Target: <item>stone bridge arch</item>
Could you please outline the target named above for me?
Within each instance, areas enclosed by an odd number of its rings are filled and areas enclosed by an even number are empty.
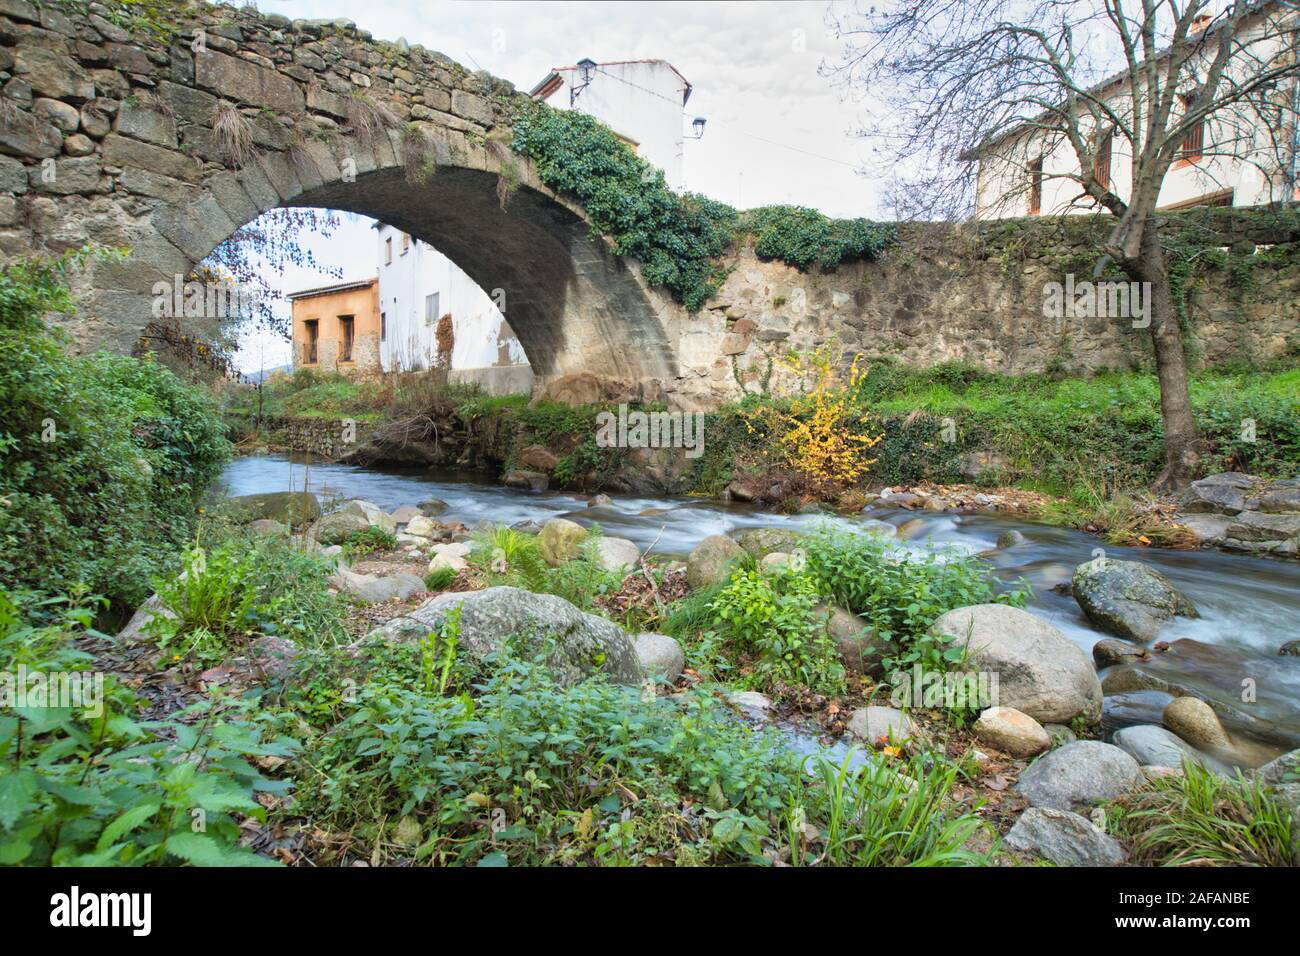
[[[5,92],[14,102],[0,130],[0,251],[8,258],[91,243],[131,248],[123,262],[97,262],[77,280],[82,309],[69,323],[80,347],[129,348],[153,316],[153,286],[188,272],[239,227],[273,207],[313,206],[361,213],[389,223],[443,251],[486,290],[504,290],[505,310],[543,388],[571,375],[595,376],[631,395],[663,396],[678,370],[668,331],[676,307],[642,282],[637,265],[620,259],[590,229],[580,208],[543,186],[531,164],[509,151],[510,117],[526,97],[487,73],[471,73],[442,55],[400,42],[377,41],[348,21],[293,21],[253,10],[178,4],[174,31],[162,36],[117,15],[124,7],[91,3],[84,14],[38,9],[24,0],[0,0],[0,66],[13,74]],[[219,103],[239,108],[254,142],[242,165],[229,155],[214,127]],[[500,175],[516,184],[504,209],[497,195]],[[410,173],[432,158],[435,171]]]

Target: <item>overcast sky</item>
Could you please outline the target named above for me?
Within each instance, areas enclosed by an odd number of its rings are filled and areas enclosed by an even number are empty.
[[[857,174],[867,158],[867,145],[849,134],[859,111],[817,69],[823,60],[835,60],[840,48],[826,26],[827,0],[772,2],[500,2],[493,0],[370,0],[363,4],[341,0],[259,0],[258,9],[297,18],[349,18],[381,40],[403,38],[441,52],[472,70],[482,68],[528,92],[554,66],[571,64],[586,56],[598,61],[652,58],[668,59],[694,86],[687,112],[708,118],[704,138],[687,141],[684,164],[686,187],[743,208],[782,202],[811,206],[835,216],[883,216],[875,183]],[[374,274],[376,255],[372,234],[363,228],[343,228],[328,242],[314,244],[320,261],[343,268],[348,279]],[[288,348],[263,335],[248,339],[239,360],[245,370],[256,368],[264,355],[268,366],[288,361]],[[334,279],[296,269],[285,281],[291,291]]]

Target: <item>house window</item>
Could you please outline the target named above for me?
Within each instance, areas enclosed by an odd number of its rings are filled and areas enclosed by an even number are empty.
[[[1181,145],[1178,157],[1181,161],[1190,163],[1195,162],[1202,157],[1204,146],[1204,120],[1201,121],[1186,136]],[[1191,95],[1181,97],[1184,115],[1191,109],[1194,99]]]
[[[302,344],[302,364],[309,365],[316,364],[318,357],[319,323],[315,318],[304,322],[304,340]]]
[[[339,316],[339,362],[351,362],[353,358],[354,328],[354,316]]]
[[[391,264],[393,260],[393,253],[392,238],[388,237],[385,241],[385,264]]]
[[[1043,161],[1041,156],[1029,164],[1028,170],[1029,182],[1028,215],[1040,215],[1042,195]]]
[[[401,254],[405,255],[408,252],[410,243],[410,238],[408,234],[402,233],[402,241]]]
[[[434,325],[439,316],[439,311],[440,293],[436,292],[425,296],[425,323],[430,326]]]
[[[381,341],[386,341],[386,313],[381,312]]]
[[[1098,145],[1094,161],[1094,177],[1102,188],[1110,189],[1111,165],[1111,159],[1113,143],[1113,131],[1107,133],[1102,139]]]

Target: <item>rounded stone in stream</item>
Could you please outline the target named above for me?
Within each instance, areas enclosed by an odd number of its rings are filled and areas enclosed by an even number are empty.
[[[1127,641],[1111,638],[1099,640],[1092,648],[1092,656],[1098,668],[1101,668],[1150,659],[1151,654],[1147,649]]]
[[[1141,765],[1180,769],[1186,760],[1217,773],[1225,773],[1226,767],[1199,751],[1165,728],[1153,725],[1138,725],[1124,728],[1114,733],[1113,743],[1130,755]]]
[[[996,547],[1000,550],[1008,549],[1024,542],[1025,540],[1023,533],[1015,529],[1009,529],[999,534],[996,543]]]
[[[1285,643],[1281,646],[1278,652],[1280,656],[1289,656],[1300,657],[1300,640],[1293,640]]]
[[[579,546],[588,536],[587,530],[575,522],[561,518],[547,520],[542,526],[539,545],[544,560],[552,567],[557,567],[577,556]]]
[[[428,517],[435,517],[442,514],[448,509],[449,505],[444,501],[435,497],[431,497],[418,502],[415,507],[424,515]]]
[[[992,707],[983,711],[972,727],[975,736],[981,742],[1016,757],[1031,757],[1049,748],[1051,744],[1051,738],[1045,728],[1031,717],[1013,708],[1005,707]]]
[[[1153,641],[1159,632],[1174,616],[1199,617],[1196,607],[1160,573],[1138,562],[1117,560],[1104,556],[1077,566],[1072,581],[1074,597],[1090,621],[1105,632],[1142,643]]]
[[[1195,697],[1184,696],[1176,698],[1168,704],[1162,715],[1162,723],[1180,738],[1193,746],[1213,750],[1223,750],[1231,746],[1231,742],[1216,713],[1205,701]]]
[[[1118,747],[1097,741],[1084,740],[1066,744],[1040,757],[1022,774],[1016,787],[1029,801],[1032,806],[1069,810],[1116,797],[1128,792],[1136,785],[1139,777],[1139,766],[1132,756]]]
[[[770,553],[791,553],[798,547],[803,536],[798,532],[792,530],[779,528],[757,528],[744,531],[737,537],[736,542],[744,551],[757,558]]]
[[[440,628],[453,608],[461,608],[459,647],[477,661],[503,648],[510,637],[521,634],[529,652],[554,643],[547,661],[553,677],[560,686],[571,686],[598,672],[612,682],[627,685],[641,685],[644,674],[631,637],[612,621],[584,612],[557,596],[503,586],[472,592],[447,593],[432,598],[407,615],[391,620],[366,636],[365,641],[391,641],[403,643],[423,640],[429,632]]]

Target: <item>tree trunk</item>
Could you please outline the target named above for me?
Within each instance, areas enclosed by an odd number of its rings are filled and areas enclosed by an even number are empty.
[[[1126,271],[1136,280],[1150,283],[1149,318],[1159,384],[1165,448],[1165,466],[1152,487],[1158,491],[1169,491],[1183,487],[1195,477],[1202,448],[1190,401],[1187,366],[1181,327],[1161,242],[1159,225],[1153,218],[1145,224],[1138,259],[1127,262]]]

